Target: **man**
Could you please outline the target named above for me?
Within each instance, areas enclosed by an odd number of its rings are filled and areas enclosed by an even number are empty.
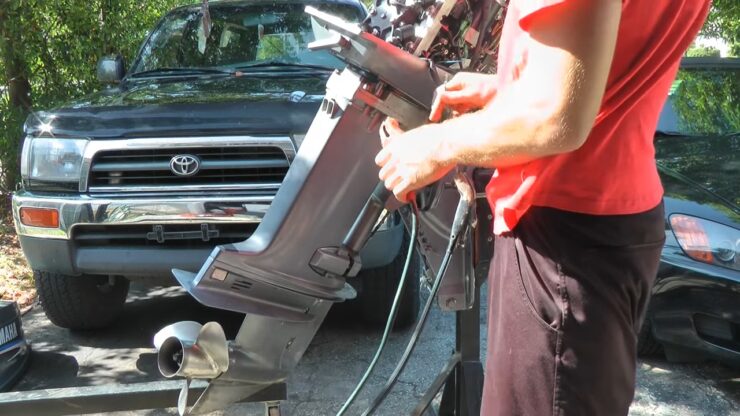
[[[664,238],[662,191],[654,160],[653,135],[657,120],[683,53],[700,29],[708,11],[709,0],[510,0],[501,41],[497,76],[460,73],[440,89],[429,119],[439,121],[443,108],[451,108],[458,117],[403,133],[391,119],[382,126],[389,134],[376,158],[381,178],[401,201],[409,192],[438,180],[457,164],[498,168],[486,190],[494,215],[494,257],[490,272],[489,340],[482,415],[626,415],[634,394],[637,334],[643,319]]]

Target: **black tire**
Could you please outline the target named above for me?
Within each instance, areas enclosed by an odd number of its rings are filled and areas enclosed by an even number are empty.
[[[129,281],[122,277],[115,277],[112,284],[107,276],[69,276],[53,273],[38,271],[34,271],[34,278],[40,302],[49,320],[57,326],[74,330],[87,330],[107,327],[121,315],[129,288]]]
[[[660,355],[663,351],[663,347],[654,337],[652,333],[652,321],[648,318],[646,318],[638,335],[637,351],[639,356],[646,357]]]
[[[391,309],[400,278],[402,273],[408,251],[408,237],[406,237],[396,258],[386,266],[361,271],[358,276],[360,283],[360,293],[355,303],[360,315],[364,321],[376,327],[384,327]],[[414,252],[402,294],[394,328],[406,328],[415,322],[418,314],[420,302],[419,292],[420,286],[419,276],[420,262],[418,254]]]

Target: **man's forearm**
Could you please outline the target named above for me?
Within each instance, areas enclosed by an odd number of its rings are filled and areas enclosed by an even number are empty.
[[[503,167],[525,163],[538,158],[574,150],[582,144],[583,140],[577,131],[571,127],[561,111],[544,102],[533,102],[523,103],[515,88],[505,91],[501,91],[490,105],[479,111],[463,115],[439,124],[427,126],[429,134],[433,134],[440,140],[439,149],[440,164],[449,165],[459,164],[472,166]]]
[[[529,25],[530,38],[527,58],[521,65],[520,76],[497,93],[489,104],[480,111],[453,119],[430,128],[429,132],[439,139],[439,165],[461,164],[479,166],[502,167],[524,163],[539,158],[572,151],[580,147],[589,135],[602,101],[616,41],[618,24],[621,14],[621,2],[616,0],[598,1],[581,0],[564,2],[547,14],[532,18]]]
[[[522,164],[537,159],[578,149],[586,140],[599,112],[610,69],[622,6],[620,0],[572,0],[549,7],[548,12],[531,15],[527,21],[529,35],[526,56],[521,57],[507,76],[513,79],[498,84],[499,89],[482,110],[441,123],[428,125],[390,136],[375,161],[381,168],[379,176],[399,199],[404,199],[407,193],[437,180],[457,164],[490,167],[504,167]],[[455,95],[480,96],[476,90],[442,90],[449,97]],[[457,98],[453,104],[464,104]],[[474,98],[470,104],[477,106]],[[430,117],[435,118],[436,110]]]

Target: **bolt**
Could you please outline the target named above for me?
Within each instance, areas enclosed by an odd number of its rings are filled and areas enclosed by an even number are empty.
[[[492,242],[493,240],[493,238],[489,236],[487,239],[488,242]]]
[[[457,302],[455,298],[448,298],[445,303],[446,307],[450,308],[454,306]]]

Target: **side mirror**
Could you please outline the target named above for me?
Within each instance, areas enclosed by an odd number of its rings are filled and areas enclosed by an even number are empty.
[[[125,74],[125,66],[123,57],[119,54],[118,55],[108,56],[104,56],[98,61],[97,68],[97,77],[100,82],[104,84],[112,84],[119,83],[123,78]]]

